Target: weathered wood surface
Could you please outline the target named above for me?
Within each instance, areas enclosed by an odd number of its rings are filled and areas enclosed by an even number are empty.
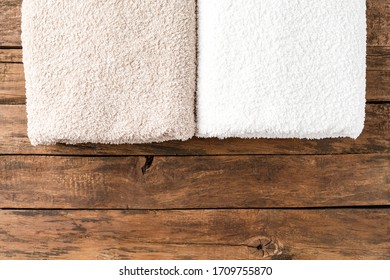
[[[21,46],[21,40],[20,36],[21,32],[21,6],[22,0],[1,0],[0,3],[0,47],[12,47]]]
[[[22,49],[0,49],[0,63],[22,63]]]
[[[367,100],[370,102],[381,101],[390,101],[390,71],[367,71],[366,76],[366,90]]]
[[[172,141],[156,144],[134,145],[98,145],[94,144],[41,146],[32,147],[27,137],[26,111],[24,105],[0,105],[0,154],[57,154],[61,155],[70,154],[76,155],[80,154],[87,155],[220,155],[229,154],[233,155],[250,154],[331,154],[354,153],[377,153],[390,152],[390,104],[368,104],[366,108],[366,122],[363,134],[356,140],[347,138],[314,140],[286,139],[245,139],[231,138],[223,140],[194,138],[188,141]]]
[[[89,144],[73,146],[62,145],[31,147],[26,134],[25,92],[20,35],[20,12],[21,0],[0,0],[0,209],[0,259],[390,259],[390,201],[390,104],[368,104],[365,130],[358,140],[344,139],[307,140],[263,139],[254,140],[232,139],[194,139],[185,142],[173,141],[159,144],[137,145],[97,145]],[[390,0],[367,0],[367,101],[380,103],[390,101]],[[200,157],[171,157],[166,155],[209,155]],[[142,155],[162,155],[147,158]],[[18,208],[31,208],[31,210],[14,210]],[[246,210],[238,208],[264,208]],[[322,210],[316,207],[331,207]]]
[[[25,104],[25,82],[23,70],[23,64],[16,64],[6,63],[4,64],[0,63],[0,104]]]
[[[376,71],[390,70],[390,47],[368,47],[367,50],[367,58],[366,56],[367,70],[369,71],[378,70]]]
[[[218,210],[176,211],[76,211],[0,211],[0,258],[5,259],[390,259],[390,209],[329,209],[327,210]]]
[[[390,0],[367,0],[367,46],[390,46]]]
[[[381,155],[307,156],[233,156],[175,157],[79,157],[27,156],[0,156],[0,208],[113,209],[161,209],[212,208],[261,208],[349,206],[390,205],[390,153]]]
[[[4,63],[0,63],[0,103],[5,104],[25,104],[25,86],[23,65],[15,62],[21,62],[22,58],[21,50],[13,50],[6,49],[4,50],[0,50],[0,62],[6,62]],[[390,101],[390,47],[373,47],[368,48],[367,63],[367,91],[366,95],[367,101]]]
[[[390,46],[390,4],[388,0],[367,0],[367,42],[368,46]],[[20,12],[22,0],[0,0],[0,46],[21,46],[21,41],[20,37],[21,31],[20,25],[21,19],[21,12]]]

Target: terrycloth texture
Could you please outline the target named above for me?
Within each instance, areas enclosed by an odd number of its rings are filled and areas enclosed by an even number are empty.
[[[234,137],[301,138],[349,137],[356,138],[363,130],[365,112],[365,65],[366,39],[365,0],[199,0],[199,72],[197,106],[198,135],[202,137]]]
[[[186,140],[195,134],[194,106],[196,61],[196,27],[195,0],[27,0],[23,1],[22,36],[27,94],[28,134],[32,144],[53,144],[57,142],[73,143],[88,142],[113,143],[131,143],[156,142],[173,139]]]

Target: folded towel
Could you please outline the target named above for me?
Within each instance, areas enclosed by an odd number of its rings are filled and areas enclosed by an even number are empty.
[[[22,6],[22,36],[27,96],[28,134],[32,144],[52,144],[58,142],[75,144],[83,142],[116,143],[131,143],[156,142],[173,139],[186,140],[195,134],[194,100],[196,65],[196,6],[194,0],[156,0],[152,1],[138,0],[68,0],[64,1],[52,0],[25,0]]]
[[[199,0],[199,69],[197,105],[198,135],[202,137],[247,137],[292,138],[358,137],[364,127],[366,27],[365,12],[366,2],[361,0]]]

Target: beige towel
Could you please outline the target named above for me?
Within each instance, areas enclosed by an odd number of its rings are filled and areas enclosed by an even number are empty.
[[[24,0],[22,12],[22,36],[27,96],[28,134],[32,144],[53,144],[57,142],[74,144],[83,142],[106,143],[133,143],[156,142],[174,139],[184,140],[193,136],[195,128],[194,117],[195,68],[196,60],[196,35],[195,0],[65,0]]]

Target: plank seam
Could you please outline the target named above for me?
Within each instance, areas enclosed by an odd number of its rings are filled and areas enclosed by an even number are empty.
[[[166,158],[171,157],[225,157],[229,156],[233,157],[252,156],[256,156],[260,157],[265,156],[269,157],[272,156],[282,156],[286,157],[293,156],[306,156],[304,157],[313,156],[349,156],[353,155],[376,156],[380,155],[383,156],[390,156],[390,152],[378,152],[376,153],[329,153],[307,154],[269,154],[197,154],[158,154],[125,154],[121,155],[115,154],[112,155],[108,154],[0,154],[0,157],[7,157],[11,156],[20,157],[74,157],[74,158],[78,157],[83,158],[87,157],[94,158],[111,158],[109,157],[116,158],[141,157],[145,157],[146,158],[151,157],[155,158],[162,157]],[[69,145],[58,145],[61,146],[72,147]],[[244,141],[246,139],[241,139]]]
[[[131,214],[135,214],[140,212],[164,212],[187,211],[200,211],[204,210],[209,211],[223,211],[230,210],[234,211],[247,210],[288,210],[295,211],[293,210],[306,211],[329,210],[354,210],[363,209],[372,210],[379,209],[390,210],[390,201],[388,205],[373,205],[331,206],[317,206],[305,207],[274,207],[244,208],[225,207],[217,208],[146,208],[80,208],[6,208],[0,208],[0,212],[3,211],[21,211],[19,212],[28,211],[40,212],[55,211],[64,211],[68,212],[83,211],[110,211],[125,212]]]

